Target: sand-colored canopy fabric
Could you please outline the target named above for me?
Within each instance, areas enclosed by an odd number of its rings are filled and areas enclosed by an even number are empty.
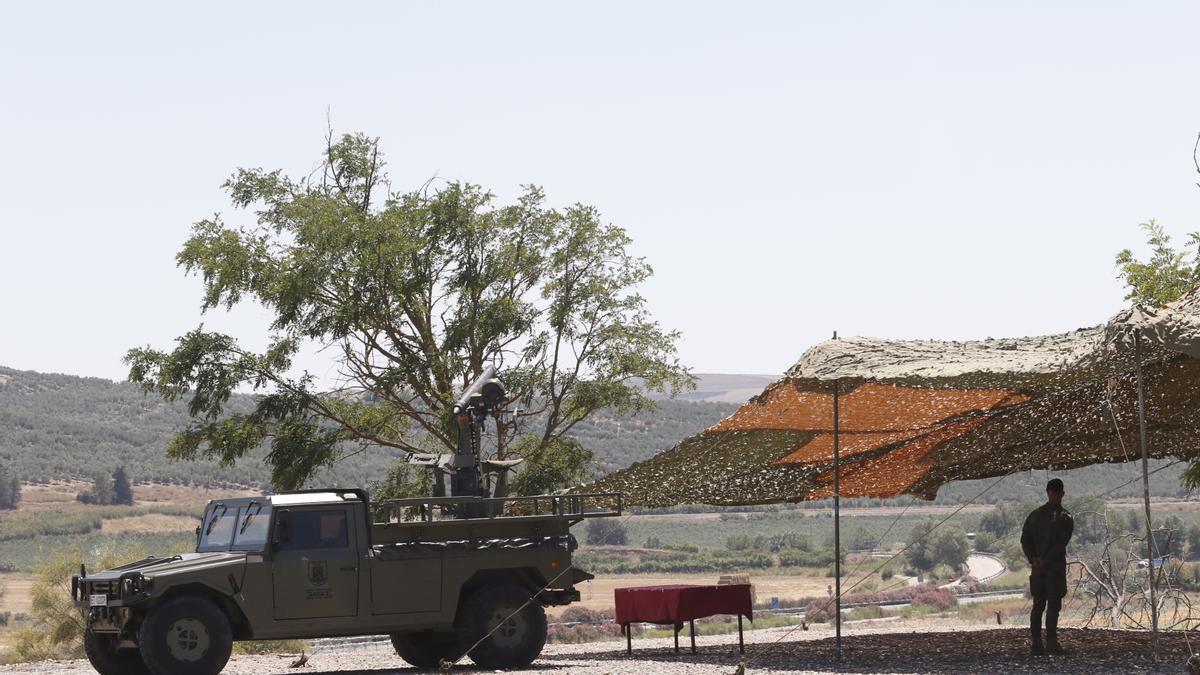
[[[1200,289],[1163,309],[1129,308],[1105,324],[1061,335],[962,342],[886,340],[860,337],[826,341],[808,350],[787,374],[720,423],[662,453],[609,476],[585,488],[623,492],[629,504],[660,506],[688,503],[747,504],[826,498],[833,492],[833,388],[838,385],[842,496],[890,497],[908,493],[932,500],[940,486],[950,481],[994,477],[1025,469],[1066,469],[1102,462],[1124,462],[1139,456],[1135,353],[1139,339],[1144,369],[1149,452],[1153,457],[1200,457]]]

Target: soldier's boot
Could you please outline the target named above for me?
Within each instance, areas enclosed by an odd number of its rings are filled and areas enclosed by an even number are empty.
[[[1046,654],[1042,639],[1041,620],[1045,601],[1034,598],[1033,608],[1030,617],[1031,655],[1036,656],[1041,656]]]
[[[1061,655],[1065,653],[1057,638],[1057,627],[1058,617],[1061,607],[1061,599],[1056,599],[1049,602],[1046,615],[1046,651],[1050,654],[1057,655]]]

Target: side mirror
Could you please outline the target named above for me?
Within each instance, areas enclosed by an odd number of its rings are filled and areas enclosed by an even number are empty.
[[[277,547],[281,544],[289,543],[292,539],[292,518],[289,510],[277,511],[274,531],[272,541],[273,546]]]

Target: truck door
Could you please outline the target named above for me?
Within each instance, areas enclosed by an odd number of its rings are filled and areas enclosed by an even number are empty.
[[[358,610],[359,565],[356,540],[359,535],[349,506],[322,505],[311,507],[297,507],[277,510],[272,557],[274,616],[277,620],[355,616]]]

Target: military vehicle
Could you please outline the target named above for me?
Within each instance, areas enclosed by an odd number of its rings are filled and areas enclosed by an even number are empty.
[[[545,608],[579,600],[575,585],[593,577],[571,563],[576,544],[569,527],[587,518],[620,515],[623,506],[618,494],[581,494],[516,497],[487,496],[484,475],[499,472],[493,484],[502,486],[507,465],[480,461],[480,433],[484,419],[499,414],[507,394],[490,369],[469,387],[454,409],[461,431],[456,455],[417,458],[435,471],[435,486],[450,477],[451,495],[372,503],[362,489],[320,489],[208,502],[198,529],[195,552],[167,557],[152,557],[98,573],[83,570],[71,579],[73,602],[86,613],[84,644],[88,659],[101,675],[152,673],[156,675],[216,675],[227,663],[235,640],[266,640],[388,634],[400,658],[421,669],[466,656],[485,669],[524,667],[537,658],[546,640]]]

